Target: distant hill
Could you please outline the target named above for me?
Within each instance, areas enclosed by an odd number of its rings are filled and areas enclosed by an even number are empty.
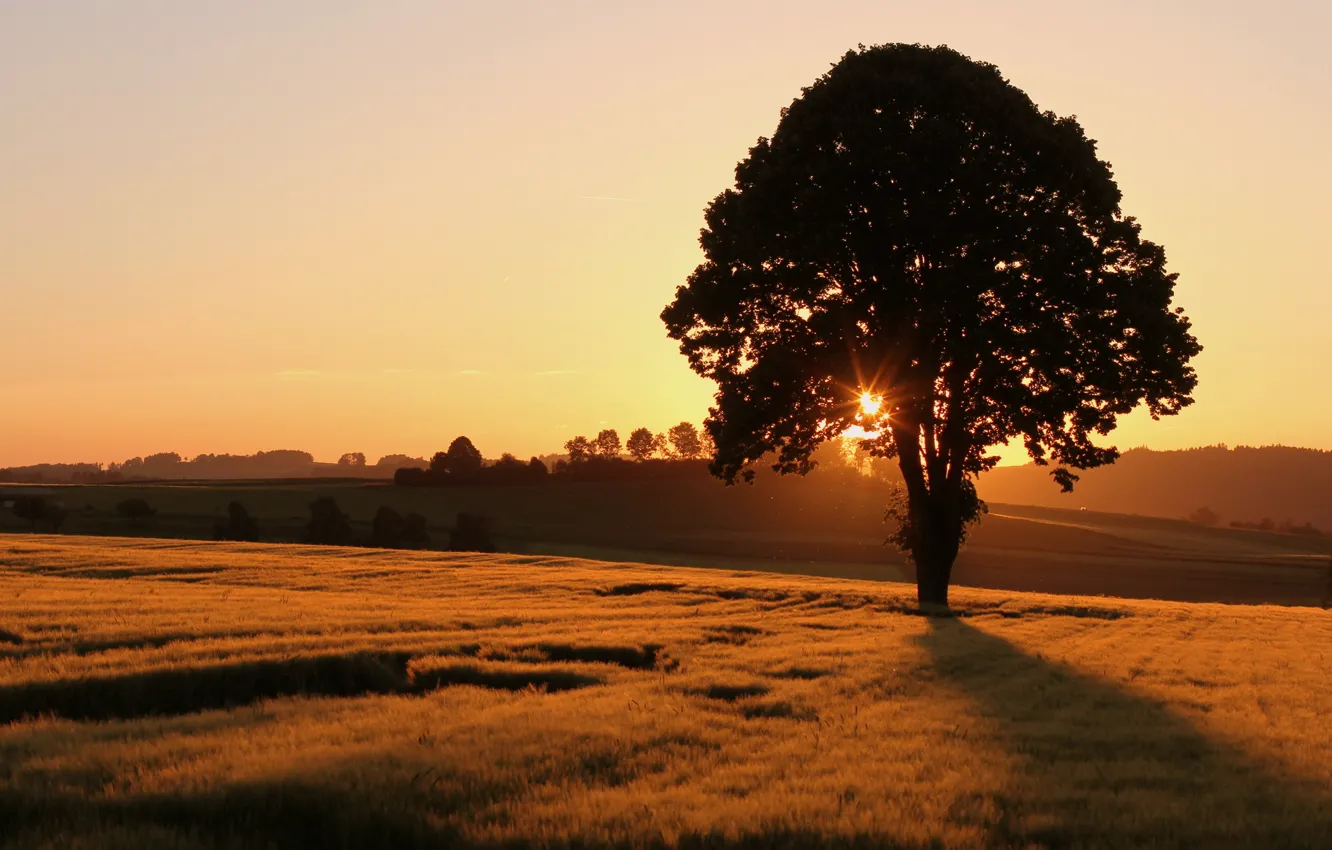
[[[1183,518],[1207,508],[1222,525],[1234,522],[1258,523],[1267,518],[1275,525],[1309,523],[1326,532],[1332,530],[1332,451],[1277,446],[1232,448],[1217,446],[1177,451],[1129,450],[1112,466],[1082,472],[1073,494],[1063,494],[1049,476],[1051,468],[1032,465],[998,468],[982,476],[977,487],[986,501]]]

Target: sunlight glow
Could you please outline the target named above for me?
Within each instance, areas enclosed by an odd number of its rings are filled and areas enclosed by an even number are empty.
[[[876,416],[882,405],[883,401],[882,397],[874,395],[867,390],[861,393],[859,400],[862,413],[869,416]]]
[[[882,435],[880,431],[871,431],[866,429],[860,425],[853,425],[841,434],[842,439],[860,440],[875,439]]]

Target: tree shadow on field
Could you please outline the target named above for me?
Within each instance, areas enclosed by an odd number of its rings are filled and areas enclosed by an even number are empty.
[[[982,715],[999,724],[998,739],[1016,763],[1014,776],[1006,787],[955,802],[952,815],[958,821],[988,828],[993,845],[1164,847],[1328,847],[1332,830],[1332,801],[1309,780],[1281,776],[1232,747],[1213,740],[1159,702],[1086,675],[1065,664],[1032,657],[1010,643],[956,618],[933,618],[921,642],[932,655],[934,672],[975,700]]]

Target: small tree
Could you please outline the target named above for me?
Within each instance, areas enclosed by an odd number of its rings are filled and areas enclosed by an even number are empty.
[[[406,525],[402,516],[395,510],[388,506],[380,506],[372,522],[370,545],[382,548],[401,548]]]
[[[450,535],[450,550],[455,551],[493,552],[497,549],[489,536],[490,519],[486,517],[464,513],[459,513],[456,520],[456,524]]]
[[[130,520],[132,524],[137,526],[143,518],[154,516],[156,512],[143,497],[134,497],[123,500],[117,504],[115,508],[117,515]]]
[[[47,503],[44,517],[49,524],[53,534],[59,533],[62,526],[68,515],[67,509],[60,504],[52,503]]]
[[[593,455],[593,447],[591,442],[585,436],[576,436],[565,443],[564,448],[568,455],[570,463],[579,463],[587,460]]]
[[[338,465],[343,466],[347,466],[362,467],[366,466],[366,457],[364,453],[358,452],[350,452],[342,455],[338,461]]]
[[[675,459],[676,455],[668,437],[665,433],[658,433],[653,436],[653,453],[667,459]]]
[[[599,432],[592,445],[593,450],[596,455],[603,458],[613,458],[619,456],[621,449],[621,441],[616,429],[604,429]]]
[[[626,443],[626,450],[635,461],[643,462],[650,458],[656,450],[653,433],[648,428],[638,428],[632,432]]]
[[[420,513],[409,512],[404,519],[401,540],[403,547],[417,549],[429,547],[430,542],[426,520]]]
[[[310,543],[332,545],[349,545],[352,540],[352,530],[348,516],[342,512],[335,500],[330,497],[321,497],[310,503],[311,518],[306,528],[306,541]]]
[[[703,443],[697,427],[689,422],[682,422],[669,429],[668,433],[670,442],[674,449],[675,454],[682,458],[691,459],[700,457],[703,452]]]
[[[1188,520],[1193,523],[1206,526],[1215,526],[1220,523],[1221,517],[1214,511],[1205,506],[1201,507],[1189,514]]]
[[[228,517],[226,521],[218,524],[215,530],[215,539],[222,540],[254,542],[259,539],[258,525],[241,502],[232,500],[228,505],[227,509]]]
[[[527,465],[529,475],[533,477],[542,477],[547,475],[549,471],[545,463],[536,457],[532,457],[529,461]]]
[[[15,499],[11,509],[15,517],[29,522],[35,532],[38,521],[46,515],[47,504],[44,498],[40,496],[20,496]]]

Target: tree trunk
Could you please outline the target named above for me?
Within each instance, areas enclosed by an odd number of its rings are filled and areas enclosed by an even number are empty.
[[[929,560],[916,556],[916,577],[918,605],[923,606],[930,605],[948,607],[949,574],[951,570],[951,563],[939,558]]]
[[[903,417],[890,424],[907,493],[909,522],[904,547],[908,551],[915,566],[919,605],[948,607],[948,592],[953,564],[959,551],[963,527],[963,515],[959,508],[961,492],[959,482],[940,470],[936,462],[930,470],[921,461],[922,450],[918,441],[921,426],[912,426],[909,419]]]
[[[945,501],[936,496],[922,500],[922,504],[910,505],[917,534],[912,556],[916,569],[918,604],[947,607],[952,568],[960,548],[961,524],[955,512],[940,508],[938,502]]]

